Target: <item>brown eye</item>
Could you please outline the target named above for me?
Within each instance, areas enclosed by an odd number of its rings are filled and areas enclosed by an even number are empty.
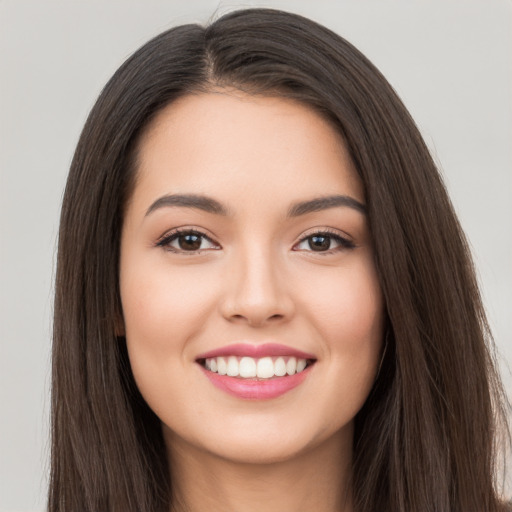
[[[191,251],[197,250],[201,247],[202,237],[196,234],[183,234],[178,236],[178,242],[179,248],[183,250],[188,251],[193,250]]]
[[[188,230],[176,231],[163,237],[156,245],[172,252],[181,253],[194,253],[205,250],[217,249],[221,248],[207,236],[205,234],[198,231]]]
[[[320,236],[316,235],[308,238],[308,243],[310,248],[314,251],[324,251],[329,249],[331,244],[331,238],[328,236],[320,235]]]
[[[294,248],[294,250],[305,251],[310,251],[320,253],[325,253],[329,254],[331,253],[355,248],[355,244],[350,240],[343,237],[336,233],[326,232],[317,232],[302,239]]]

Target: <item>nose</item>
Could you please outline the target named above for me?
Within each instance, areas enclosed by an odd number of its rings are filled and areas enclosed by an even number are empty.
[[[289,283],[285,283],[285,277],[280,269],[278,259],[270,250],[248,249],[241,254],[233,255],[233,259],[229,263],[228,277],[225,282],[224,295],[220,303],[221,313],[228,321],[236,323],[245,323],[252,327],[257,327],[289,321],[293,315],[295,307],[289,288]]]

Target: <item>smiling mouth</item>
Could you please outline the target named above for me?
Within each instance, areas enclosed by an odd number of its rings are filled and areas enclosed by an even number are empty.
[[[315,363],[315,359],[305,359],[292,356],[265,357],[257,358],[246,356],[241,357],[232,355],[233,356],[223,356],[199,359],[197,362],[208,371],[220,375],[242,379],[261,380],[268,380],[277,377],[288,377],[302,372]]]

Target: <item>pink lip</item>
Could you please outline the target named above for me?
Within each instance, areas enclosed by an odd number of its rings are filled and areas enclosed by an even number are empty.
[[[196,360],[232,355],[242,357],[246,356],[254,358],[260,358],[268,356],[292,356],[301,359],[317,359],[314,355],[300,351],[284,345],[272,343],[268,343],[256,345],[245,343],[238,343],[225,346],[222,347],[197,356]]]
[[[278,397],[298,386],[309,374],[311,367],[308,367],[303,371],[290,376],[276,377],[269,379],[247,379],[223,375],[207,370],[200,364],[201,369],[213,385],[229,394],[243,399],[264,400]],[[200,363],[204,359],[227,356],[250,357],[255,358],[285,356],[295,357],[299,359],[317,360],[314,355],[281,344],[267,343],[257,345],[248,343],[237,343],[224,346],[199,355],[195,360]]]
[[[309,374],[311,367],[308,367],[301,372],[290,376],[280,377],[274,377],[268,380],[246,379],[217,374],[201,367],[205,375],[213,385],[225,392],[242,399],[263,400],[276,398],[298,386]]]

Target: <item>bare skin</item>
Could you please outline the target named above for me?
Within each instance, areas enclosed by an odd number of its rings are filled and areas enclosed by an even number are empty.
[[[372,388],[381,354],[383,325],[383,301],[373,259],[373,249],[364,207],[364,190],[340,136],[326,120],[307,107],[288,99],[247,96],[240,92],[224,90],[184,97],[162,110],[140,141],[137,184],[126,211],[121,242],[120,287],[128,352],[135,380],[144,398],[161,421],[171,470],[175,512],[247,512],[260,511],[299,512],[303,511],[352,512],[351,479],[353,421]],[[221,364],[223,357],[199,357],[204,354],[230,349],[235,343],[263,350],[272,343],[291,353],[283,356],[287,365],[294,351],[308,354],[305,368],[294,367],[290,375],[267,377],[223,374],[209,363]],[[270,396],[254,398],[238,391],[238,383],[251,381],[258,390],[261,382],[286,383],[298,383]],[[228,392],[217,383],[221,381],[235,387]],[[240,357],[226,355],[238,367]],[[276,369],[279,358],[269,352]],[[260,364],[261,354],[251,364]]]
[[[345,512],[352,512],[352,507],[349,482],[351,471],[350,466],[347,462],[351,460],[351,446],[333,446],[333,442],[326,442],[310,453],[286,461],[259,465],[233,463],[228,460],[211,457],[204,453],[197,453],[188,446],[181,446],[177,443],[172,443],[171,457],[174,474],[174,484],[177,488],[176,497],[177,506],[171,512],[198,511],[203,510],[257,512],[264,510],[270,512],[310,512],[315,510]],[[186,508],[181,508],[179,503],[186,503]],[[345,466],[339,463],[345,460]]]

